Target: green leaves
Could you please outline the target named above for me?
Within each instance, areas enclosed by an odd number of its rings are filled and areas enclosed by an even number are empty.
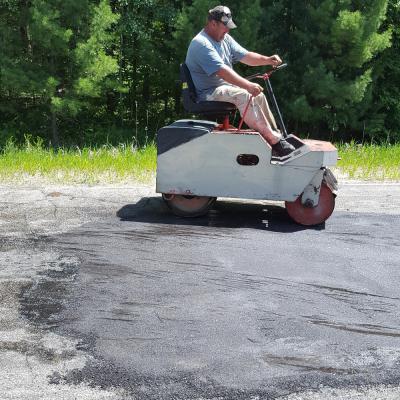
[[[62,119],[76,116],[91,107],[91,99],[103,97],[103,102],[110,87],[119,87],[109,78],[118,73],[118,59],[114,50],[119,39],[115,32],[115,26],[120,16],[112,12],[109,1],[69,0],[23,0],[18,2],[9,2],[8,6],[0,9],[2,15],[8,23],[0,24],[1,36],[7,38],[8,45],[4,48],[1,60],[1,68],[2,85],[0,92],[3,101],[8,101],[9,106],[2,119],[12,118],[11,110],[21,113],[26,123],[35,126],[51,125],[53,142],[59,142],[58,125]],[[15,18],[15,14],[19,14],[21,18]]]
[[[69,42],[74,32],[69,28],[61,24],[61,12],[58,6],[57,2],[49,2],[42,0],[33,0],[30,10],[30,22],[32,39],[35,45],[46,49],[51,53],[59,52],[60,50],[67,51]]]
[[[0,5],[0,127],[12,125],[21,132],[38,132],[48,139],[73,142],[90,138],[95,125],[116,126],[127,132],[155,132],[158,127],[184,115],[180,109],[180,90],[177,84],[180,63],[184,60],[190,39],[205,25],[207,10],[217,4],[212,0],[2,0]],[[359,137],[383,140],[400,138],[400,4],[398,0],[310,0],[306,2],[291,0],[230,0],[229,5],[239,28],[230,32],[244,47],[267,55],[278,54],[289,63],[289,68],[273,76],[273,86],[290,131],[328,139]],[[244,75],[251,73],[238,65],[238,71]]]
[[[90,35],[87,40],[78,44],[74,52],[77,64],[79,67],[79,76],[75,84],[74,88],[79,96],[99,97],[104,89],[103,85],[105,78],[118,72],[118,60],[112,55],[105,54],[110,45],[118,39],[110,30],[120,17],[112,12],[107,0],[101,0],[99,5],[94,7],[92,20],[89,31]]]
[[[282,101],[285,116],[289,119],[289,128],[311,133],[316,136],[332,138],[333,131],[345,138],[348,135],[365,134],[365,125],[370,113],[369,109],[373,103],[371,93],[375,72],[380,59],[379,55],[391,46],[392,29],[384,25],[388,1],[382,0],[360,2],[352,0],[335,1],[331,0],[311,1],[306,5],[292,0],[275,0],[273,5],[263,2],[271,25],[264,28],[263,36],[274,39],[273,45],[287,58],[290,67],[284,72],[285,79],[276,78],[277,93],[287,93]],[[272,27],[272,20],[276,22]]]
[[[381,19],[374,16],[368,19],[368,15],[364,15],[359,11],[341,10],[332,27],[332,47],[336,56],[342,57],[343,65],[351,67],[360,67],[365,63],[370,60],[378,53],[390,46],[391,33],[389,29],[383,33],[379,33],[370,29],[372,22]]]

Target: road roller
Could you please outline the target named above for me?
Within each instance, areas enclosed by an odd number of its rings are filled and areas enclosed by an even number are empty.
[[[235,104],[212,101],[197,102],[196,91],[187,66],[182,63],[180,71],[182,86],[184,107],[191,114],[201,115],[203,119],[181,119],[161,128],[157,134],[157,161],[156,192],[161,194],[173,214],[182,217],[197,217],[207,214],[214,204],[218,197],[229,198],[282,201],[290,217],[298,224],[309,226],[321,224],[329,218],[334,209],[338,186],[336,178],[329,168],[336,165],[339,151],[330,142],[300,138],[293,134],[288,135],[270,83],[270,78],[273,72],[286,66],[285,64],[266,73],[252,75],[249,79],[261,78],[266,82],[267,92],[283,136],[295,149],[288,157],[274,158],[271,147],[258,132],[243,127],[243,117],[237,127],[230,125],[229,116],[236,111]]]

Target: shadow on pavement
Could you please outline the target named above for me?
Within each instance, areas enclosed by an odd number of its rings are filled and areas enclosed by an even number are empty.
[[[161,197],[145,197],[135,204],[129,204],[124,206],[117,212],[117,216],[123,221],[160,224],[219,227],[222,228],[243,228],[258,229],[276,232],[290,233],[305,230],[325,230],[325,223],[312,227],[307,227],[299,225],[293,222],[287,214],[285,208],[277,205],[257,203],[246,203],[237,201],[221,200],[217,200],[213,208],[205,216],[193,218],[184,218],[173,215]]]

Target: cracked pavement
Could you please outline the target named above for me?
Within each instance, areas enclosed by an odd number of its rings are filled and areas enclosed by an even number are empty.
[[[0,385],[1,399],[117,399],[124,398],[122,391],[91,387],[87,384],[71,385],[53,385],[54,376],[63,374],[70,370],[83,368],[90,358],[85,350],[79,350],[79,342],[52,332],[29,322],[29,318],[21,314],[22,300],[29,295],[29,290],[43,280],[47,271],[61,271],[67,267],[78,266],[78,259],[65,256],[52,246],[51,241],[52,236],[69,231],[86,223],[97,221],[115,214],[116,210],[123,204],[134,202],[154,192],[151,186],[125,187],[96,187],[74,186],[63,187],[45,186],[38,188],[3,186],[0,190],[1,195],[0,210]],[[67,281],[61,281],[64,286]]]
[[[86,351],[86,344],[75,338],[53,332],[50,326],[44,328],[40,320],[52,321],[57,318],[57,310],[63,306],[63,296],[75,279],[80,260],[75,256],[63,253],[53,242],[54,238],[63,233],[71,232],[84,225],[115,218],[118,211],[128,204],[138,203],[141,199],[156,197],[153,185],[119,186],[60,186],[51,185],[38,187],[0,186],[0,338],[0,391],[2,399],[119,399],[132,398],[123,388],[111,387],[80,382],[64,382],[63,377],[70,371],[84,369],[92,360],[92,355]],[[341,185],[335,211],[354,213],[366,212],[387,215],[400,215],[400,183],[376,183],[346,182]],[[280,398],[287,400],[380,399],[392,400],[400,398],[400,390],[396,387],[381,386],[372,388],[348,389],[336,389],[321,387],[298,394],[294,393]],[[43,315],[37,315],[37,310],[30,307],[31,297],[37,295],[34,288],[39,284],[47,288],[48,298],[40,299],[44,305]],[[60,302],[54,304],[51,294],[56,292]],[[57,286],[54,283],[53,277],[57,277]]]

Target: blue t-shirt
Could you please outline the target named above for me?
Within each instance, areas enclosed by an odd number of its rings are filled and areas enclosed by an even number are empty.
[[[207,99],[207,95],[211,94],[217,87],[228,83],[215,74],[224,64],[232,69],[233,64],[240,60],[249,52],[241,46],[227,33],[221,43],[214,40],[203,30],[195,36],[190,43],[185,61],[190,71],[197,93],[199,100],[203,101]]]

